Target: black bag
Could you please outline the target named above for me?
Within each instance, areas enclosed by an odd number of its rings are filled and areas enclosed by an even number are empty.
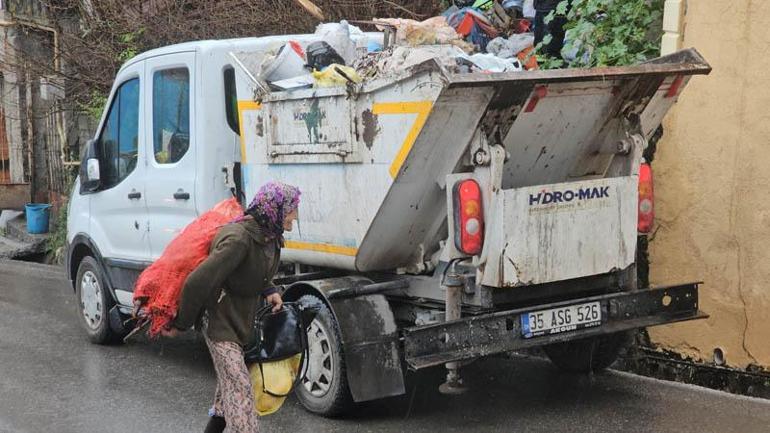
[[[318,41],[308,45],[306,49],[307,67],[312,70],[316,70],[320,71],[331,64],[336,64],[345,65],[345,62],[341,56],[327,43],[323,41]]]
[[[291,392],[282,395],[273,393],[265,388],[264,375],[261,363],[285,360],[301,353],[300,366],[301,370],[305,367],[301,374],[298,374],[291,388],[292,390],[306,373],[306,362],[308,350],[307,330],[318,311],[317,307],[303,305],[298,303],[286,302],[280,311],[274,313],[270,305],[259,310],[255,316],[254,331],[255,341],[243,351],[246,364],[258,363],[262,374],[263,392],[276,397],[285,397]]]

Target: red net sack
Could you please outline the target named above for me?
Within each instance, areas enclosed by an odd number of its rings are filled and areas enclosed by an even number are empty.
[[[219,228],[242,214],[242,207],[233,197],[219,203],[211,210],[203,214],[183,229],[168,245],[159,259],[142,272],[135,285],[133,297],[135,304],[138,299],[143,303],[143,317],[150,322],[149,335],[153,337],[172,320],[177,310],[179,298],[185,279],[198,265],[208,257],[211,244]]]

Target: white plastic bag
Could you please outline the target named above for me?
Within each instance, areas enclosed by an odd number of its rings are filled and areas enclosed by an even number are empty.
[[[534,0],[524,0],[522,13],[525,18],[534,18],[536,14],[536,11],[534,7]]]
[[[504,59],[488,53],[478,53],[471,56],[466,55],[461,57],[472,63],[479,69],[484,72],[494,73],[507,72],[522,71],[523,67],[517,58],[509,59]]]
[[[328,43],[345,61],[349,66],[356,58],[356,43],[352,40],[351,35],[355,35],[362,36],[363,34],[359,28],[349,25],[347,21],[343,20],[338,23],[324,23],[317,26],[315,33],[320,39]]]
[[[529,47],[534,45],[534,33],[522,33],[520,34],[512,34],[508,39],[501,37],[496,38],[489,42],[487,46],[487,51],[495,56],[506,59],[516,57],[520,52]]]

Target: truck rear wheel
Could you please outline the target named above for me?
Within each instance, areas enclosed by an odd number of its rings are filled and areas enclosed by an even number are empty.
[[[616,333],[550,345],[544,347],[544,351],[552,362],[562,370],[575,373],[599,372],[608,368],[615,362],[621,353],[627,349],[633,342],[634,331],[626,331]],[[618,274],[618,282],[623,292],[632,292],[637,290],[639,284],[637,263]]]
[[[298,399],[308,411],[325,416],[331,417],[343,414],[353,406],[353,400],[348,386],[346,369],[340,331],[337,322],[328,306],[319,298],[313,295],[305,295],[298,299],[299,303],[319,306],[319,312],[310,326],[308,333],[309,353],[306,362],[308,371],[297,387],[295,393]]]
[[[620,354],[631,342],[631,332],[620,332],[618,333],[594,337],[545,346],[544,350],[551,361],[562,370],[575,373],[599,372],[609,367],[616,361]]]
[[[105,344],[116,340],[119,336],[110,328],[109,309],[113,306],[113,301],[108,291],[100,268],[96,260],[90,256],[85,256],[78,267],[75,288],[78,314],[91,342],[97,344]]]

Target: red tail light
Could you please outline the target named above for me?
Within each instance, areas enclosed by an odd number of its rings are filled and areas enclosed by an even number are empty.
[[[638,231],[645,234],[650,233],[652,229],[654,221],[654,199],[653,178],[651,166],[646,163],[640,165],[639,178],[638,226]]]
[[[478,184],[475,180],[464,180],[456,183],[453,189],[454,205],[455,245],[458,250],[466,254],[472,255],[476,255],[481,252],[483,244],[484,222],[480,188]]]

